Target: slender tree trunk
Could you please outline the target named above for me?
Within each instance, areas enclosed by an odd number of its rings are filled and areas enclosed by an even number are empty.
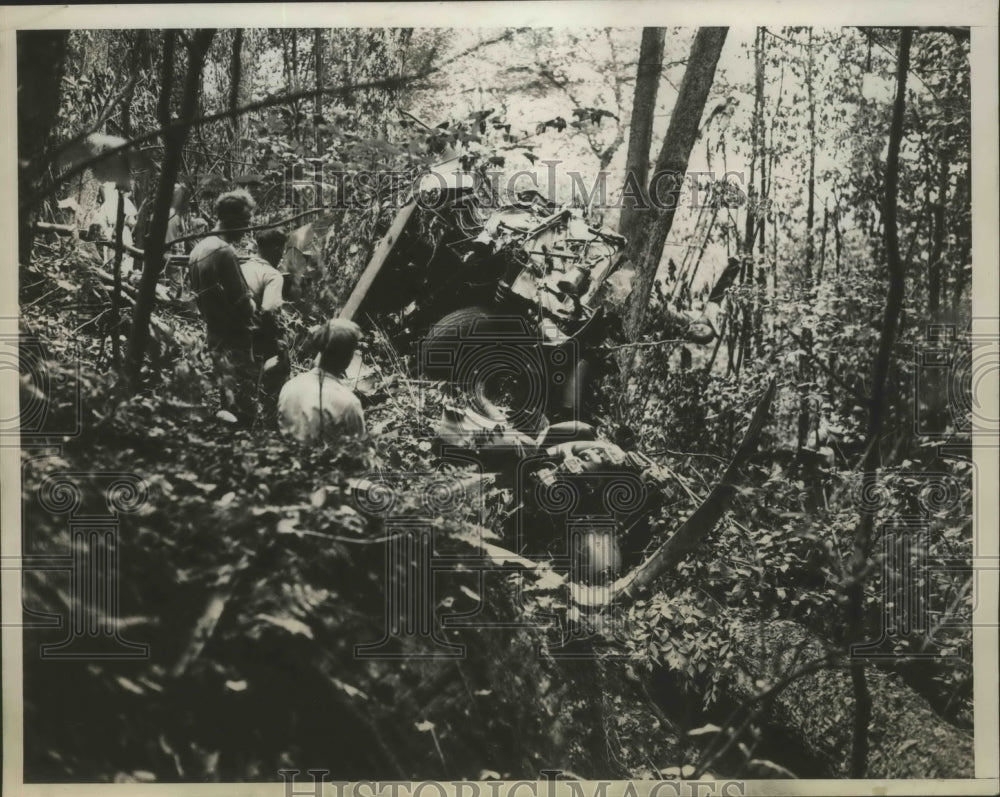
[[[813,235],[814,231],[815,171],[816,149],[814,79],[814,62],[812,28],[809,28],[807,42],[808,55],[806,80],[809,114],[808,128],[809,136],[809,160],[807,190],[806,245],[805,270],[806,287],[810,287],[813,277],[813,268],[815,256],[815,251]]]
[[[825,269],[826,246],[830,213],[826,201],[824,201],[824,212],[820,246],[819,267],[817,273],[817,283],[821,282]]]
[[[282,59],[283,73],[285,81],[286,92],[291,92],[293,89],[290,65],[290,58],[288,44],[285,34],[286,32],[283,28],[280,32],[280,39],[282,50]]]
[[[797,426],[797,447],[800,451],[808,446],[809,440],[809,434],[812,424],[812,417],[811,384],[814,377],[813,364],[809,356],[802,355],[799,360],[798,376],[799,384],[799,410]],[[808,327],[803,327],[800,334],[807,354],[812,350],[813,337],[812,330]]]
[[[687,66],[650,185],[650,196],[654,205],[646,221],[636,232],[627,249],[627,255],[636,268],[636,282],[630,301],[625,329],[631,341],[638,339],[644,324],[650,295],[664,247],[680,199],[689,157],[694,144],[717,64],[728,30],[724,28],[700,28],[694,38]]]
[[[951,297],[952,301],[952,315],[958,315],[967,281],[971,274],[971,209],[972,205],[971,188],[971,164],[966,160],[966,168],[963,174],[959,176],[955,193],[955,202],[958,207],[967,208],[959,218],[958,226],[964,228],[962,234],[958,236],[958,250],[954,259],[954,266]],[[942,293],[947,288],[948,276],[942,270]]]
[[[642,34],[632,112],[629,131],[629,140],[626,165],[626,185],[641,192],[641,203],[648,207],[648,172],[656,99],[661,76],[665,34],[665,28],[645,27]],[[634,201],[629,197],[623,200],[618,227],[620,233],[628,238],[631,234],[631,226],[637,217],[643,219],[642,212],[636,213]]]
[[[761,263],[765,261],[766,253],[766,221],[769,214],[767,207],[769,188],[767,180],[768,170],[768,159],[766,149],[766,130],[764,114],[766,99],[765,91],[766,85],[766,29],[761,27],[758,31],[759,41],[759,74],[755,75],[756,81],[755,92],[760,94],[760,110],[758,124],[758,145],[760,160],[760,170],[758,200],[759,205],[755,213],[759,230],[759,240],[758,249]]]
[[[60,93],[68,40],[68,31],[17,31],[17,102],[19,207],[18,228],[18,254],[20,262],[25,264],[30,261],[36,207],[32,207],[29,198],[35,195],[38,182],[47,168],[46,156],[59,111]]]
[[[779,267],[778,235],[777,214],[772,215],[772,275],[771,288],[772,298],[777,298],[777,276]]]
[[[867,435],[867,450],[863,466],[862,494],[871,494],[876,487],[877,471],[881,460],[879,442],[884,425],[886,386],[890,372],[891,356],[904,297],[904,268],[900,253],[897,217],[900,145],[902,140],[906,85],[912,29],[904,28],[901,33],[898,56],[896,91],[890,133],[885,175],[884,209],[885,249],[889,283],[879,345],[873,365]],[[870,552],[875,519],[874,511],[863,504],[854,543],[854,550],[851,565],[851,580],[847,591],[849,636],[852,646],[862,644],[865,638],[864,574]],[[869,748],[869,726],[872,716],[872,703],[865,672],[865,659],[852,655],[850,664],[855,710],[851,757],[851,778],[866,777]]]
[[[135,93],[136,81],[129,82],[128,89],[122,98],[120,116],[120,131],[123,138],[128,139],[132,138],[132,119],[131,110]],[[137,76],[141,70],[143,57],[148,52],[148,45],[146,39],[148,34],[145,30],[135,31],[135,37],[132,43],[130,68],[133,76]]]
[[[813,231],[815,208],[815,102],[813,86],[814,74],[814,62],[812,32],[811,26],[808,30],[806,49],[807,53],[806,83],[808,110],[809,158],[807,184],[806,237],[806,250],[804,264],[804,281],[806,289],[812,285],[815,254]],[[812,360],[804,355],[799,362],[799,409],[797,429],[797,447],[800,451],[808,446],[812,420],[812,402],[810,396],[810,385],[814,376]],[[812,330],[807,327],[801,331],[803,340],[811,350]]]
[[[672,294],[672,298],[676,299],[686,293],[690,299],[690,290],[699,269],[707,246],[711,238],[712,231],[719,213],[720,200],[713,190],[713,210],[703,237],[702,242],[692,266],[678,282]]]
[[[763,146],[764,69],[763,58],[763,46],[764,32],[762,28],[757,28],[754,51],[755,69],[755,91],[753,116],[751,124],[751,156],[746,219],[745,224],[743,250],[749,258],[752,258],[755,237],[759,222],[759,204],[763,198],[763,171],[764,167]],[[759,192],[755,183],[758,165],[761,171],[761,188]]]
[[[316,158],[322,154],[321,143],[321,134],[318,126],[322,113],[322,97],[320,93],[323,87],[323,67],[322,54],[323,44],[322,29],[314,29],[314,40],[313,44],[314,56],[315,88],[317,93],[314,99],[313,113],[314,117],[313,122],[315,134],[314,140]]]
[[[234,33],[230,58],[230,81],[229,104],[230,111],[234,111],[240,106],[240,101],[242,78],[242,53],[244,37],[244,30],[236,29]],[[228,179],[232,179],[234,175],[234,165],[231,160],[241,160],[242,148],[240,144],[241,128],[240,116],[234,113],[231,119],[230,157],[224,164],[225,173]]]
[[[948,183],[950,170],[950,164],[947,157],[942,154],[938,181],[936,202],[933,208],[933,225],[934,229],[928,268],[928,308],[931,321],[937,321],[940,310],[942,286],[942,264],[941,259],[944,247],[945,236]]]
[[[766,29],[762,27],[757,30],[758,42],[755,52],[755,100],[759,106],[757,110],[757,143],[759,167],[759,189],[757,193],[757,205],[754,209],[754,214],[758,249],[756,289],[754,296],[753,331],[753,351],[760,353],[763,349],[764,302],[767,291],[766,229],[768,196],[766,138],[766,130],[764,116],[766,97],[765,93],[766,61]],[[771,263],[771,271],[775,267]]]
[[[840,225],[840,205],[838,196],[838,200],[834,215],[833,223],[834,227],[835,257],[835,272],[838,277],[841,271],[841,261],[842,243]]]
[[[187,124],[196,117],[205,58],[215,33],[215,29],[197,30],[193,35],[188,54],[188,64],[179,117],[182,125],[164,133],[164,156],[149,231],[144,242],[143,266],[129,341],[126,365],[130,388],[134,391],[139,389],[141,368],[149,339],[149,324],[155,300],[155,288],[163,266],[167,226],[174,188],[181,161],[183,147],[188,131]],[[170,98],[174,77],[173,61],[174,31],[167,31],[164,50],[163,80],[158,107],[160,126],[167,126],[170,122]]]
[[[124,191],[119,187],[117,191],[117,197],[116,220],[114,238],[116,245],[113,267],[113,281],[111,315],[111,326],[112,358],[115,368],[119,367],[121,358],[120,345],[120,309],[122,286],[123,234],[125,218],[124,202],[125,203]]]
[[[244,31],[238,28],[234,33],[231,52],[230,63],[230,83],[229,104],[230,112],[239,107],[242,78],[242,52],[244,37]]]
[[[291,70],[293,91],[298,91],[300,86],[299,75],[298,50],[298,31],[294,27],[291,32]],[[299,118],[301,105],[301,101],[297,100],[292,105],[292,123],[291,128],[293,140],[297,143],[300,141],[299,130]]]

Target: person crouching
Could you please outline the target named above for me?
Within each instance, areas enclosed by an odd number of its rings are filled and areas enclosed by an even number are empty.
[[[352,321],[332,320],[318,328],[314,334],[312,342],[319,352],[313,369],[289,380],[281,390],[278,401],[278,416],[280,430],[301,442],[327,441],[336,438],[365,434],[366,428],[360,400],[341,380],[353,357],[361,336],[361,329]]]

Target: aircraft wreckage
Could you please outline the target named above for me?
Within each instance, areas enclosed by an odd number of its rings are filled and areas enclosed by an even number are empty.
[[[469,174],[459,172],[423,181],[401,207],[344,305],[340,317],[379,327],[401,353],[412,355],[421,377],[446,383],[455,401],[446,405],[436,431],[444,449],[468,451],[517,493],[519,519],[511,524],[511,545],[519,555],[548,558],[575,582],[607,584],[613,595],[642,589],[709,532],[727,508],[743,466],[754,449],[775,391],[772,383],[760,400],[743,441],[721,479],[685,523],[663,540],[650,519],[658,509],[678,500],[681,488],[672,476],[643,453],[600,438],[596,429],[586,422],[590,379],[607,340],[618,336],[613,300],[628,294],[621,267],[625,239],[611,231],[590,226],[578,209],[555,206],[536,192],[524,192],[505,205],[485,200]],[[703,317],[675,314],[676,325],[691,343],[707,343],[716,336],[710,322]]]

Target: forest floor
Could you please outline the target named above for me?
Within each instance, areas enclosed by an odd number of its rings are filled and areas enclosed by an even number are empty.
[[[71,551],[75,518],[112,517],[117,534],[120,639],[149,647],[145,656],[115,659],[120,640],[89,661],[39,655],[39,645],[59,643],[67,633],[38,619],[83,610],[66,571],[30,570],[25,573],[25,772],[27,781],[275,781],[281,769],[330,769],[332,779],[533,778],[553,768],[584,778],[657,778],[708,772],[722,778],[845,775],[834,754],[801,738],[802,714],[771,702],[768,713],[738,713],[755,701],[745,695],[750,645],[738,645],[747,628],[789,622],[831,651],[842,643],[842,560],[857,518],[848,471],[825,474],[822,508],[803,505],[808,487],[796,473],[767,462],[749,468],[745,487],[715,535],[681,564],[660,589],[627,607],[618,621],[568,645],[559,628],[573,610],[544,561],[529,569],[483,552],[504,544],[501,520],[513,497],[488,482],[462,499],[426,512],[436,485],[475,474],[474,466],[442,463],[432,439],[445,396],[434,386],[412,381],[388,346],[372,340],[364,352],[382,380],[366,409],[370,438],[316,449],[294,445],[271,429],[239,430],[215,418],[214,388],[197,315],[180,301],[160,306],[152,366],[159,376],[135,397],[122,391],[97,317],[108,298],[80,251],[54,248],[21,273],[23,404],[40,408],[37,428],[22,437],[23,554]],[[933,764],[942,776],[965,770],[971,720],[971,645],[961,628],[942,637],[946,648],[936,659],[899,659],[874,665],[916,705],[913,733],[945,728],[944,752]],[[389,631],[400,610],[387,590],[391,524],[401,520],[432,528],[434,557],[451,563],[435,571],[431,629]],[[954,481],[959,496],[925,514],[930,531],[925,554],[970,555],[971,471],[928,452],[927,460],[886,475],[899,502],[914,502],[922,486],[906,474],[937,469]],[[713,460],[684,455],[668,461],[687,497],[663,511],[671,526],[690,513],[722,467]],[[391,515],[358,506],[357,484],[391,474],[399,486]],[[140,497],[120,513],[107,503],[115,482],[132,478]],[[61,473],[79,485],[80,504],[70,509],[52,500]],[[963,607],[968,597],[949,585],[935,585],[935,600]],[[843,710],[828,707],[833,730],[849,727],[850,699]],[[872,579],[870,608],[877,620],[886,585]],[[922,752],[904,737],[898,744],[918,762]],[[749,690],[778,682],[787,670],[767,675]],[[898,655],[922,641],[894,639]]]

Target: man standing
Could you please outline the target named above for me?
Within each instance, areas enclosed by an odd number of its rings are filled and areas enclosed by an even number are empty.
[[[258,253],[242,264],[242,272],[258,311],[272,313],[281,306],[283,299],[283,287],[284,277],[277,268],[285,248],[287,236],[278,229],[263,230],[256,238]]]
[[[272,229],[263,231],[256,236],[257,254],[242,263],[241,270],[255,308],[254,325],[252,336],[253,353],[256,360],[264,363],[260,386],[269,419],[273,417],[277,395],[290,370],[290,362],[282,340],[282,332],[278,312],[283,302],[284,278],[276,267],[281,260],[287,237],[281,230]]]
[[[188,220],[188,209],[189,193],[187,187],[180,184],[175,184],[174,192],[168,221],[166,242],[172,255],[182,255],[190,253],[193,247],[183,243],[174,243],[175,240],[180,239],[188,235],[190,231]]]
[[[98,237],[102,240],[114,240],[117,223],[117,210],[119,201],[123,202],[124,216],[124,224],[122,230],[122,243],[128,246],[134,245],[132,231],[136,224],[138,213],[128,190],[119,189],[114,181],[103,183],[99,186],[97,196],[99,204],[91,226],[97,226]],[[127,275],[132,271],[134,264],[133,257],[126,252],[122,257],[122,274]],[[114,254],[112,250],[108,262],[114,261]]]
[[[248,423],[256,417],[257,370],[253,349],[254,305],[233,244],[241,237],[238,230],[250,226],[255,203],[247,192],[241,190],[224,194],[216,201],[215,210],[218,221],[215,231],[196,245],[190,254],[189,263],[190,279],[200,313],[206,324],[208,347],[214,358],[220,385],[223,409],[230,411],[241,421]]]

